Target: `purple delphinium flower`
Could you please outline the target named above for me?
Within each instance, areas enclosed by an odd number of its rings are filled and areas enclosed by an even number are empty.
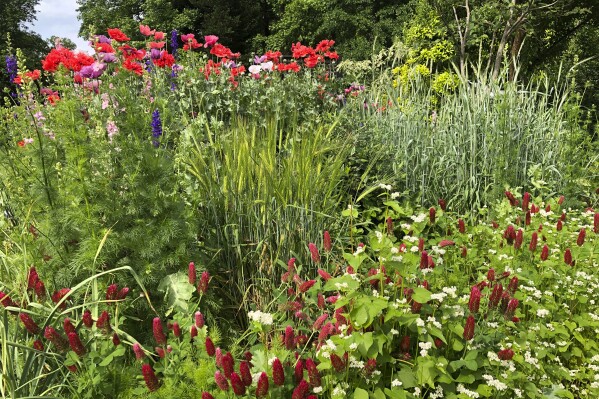
[[[10,83],[13,83],[13,81],[16,77],[18,72],[17,60],[15,56],[6,56],[6,65],[7,73],[9,77]]]
[[[157,108],[152,114],[152,120],[151,124],[152,130],[152,135],[154,138],[152,142],[155,147],[159,147],[159,143],[158,139],[162,134],[162,124],[159,112]]]
[[[172,55],[176,58],[177,57],[178,41],[178,34],[177,30],[173,30],[171,33],[171,51]]]

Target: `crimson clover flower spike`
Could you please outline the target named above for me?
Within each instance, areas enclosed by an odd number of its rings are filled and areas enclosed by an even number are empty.
[[[315,244],[313,243],[309,243],[309,249],[311,256],[312,261],[317,264],[320,263],[320,255],[318,250]]]
[[[236,395],[244,395],[246,391],[246,387],[243,382],[241,378],[236,372],[232,372],[230,376],[231,385],[234,393]]]
[[[218,387],[223,391],[228,391],[229,389],[228,381],[224,374],[219,370],[216,370],[214,375],[215,381]]]
[[[20,319],[23,324],[28,332],[32,335],[36,335],[40,333],[41,329],[40,328],[35,322],[31,316],[25,313],[20,313],[19,316]]]
[[[259,377],[258,380],[256,391],[256,395],[258,398],[262,398],[267,396],[268,395],[269,385],[268,375],[264,372],[262,372]]]
[[[463,337],[466,341],[470,341],[474,336],[475,320],[473,316],[469,315],[466,321],[466,323],[464,329]]]
[[[578,246],[582,246],[584,243],[586,235],[586,230],[585,228],[581,228],[577,238],[577,244]]]
[[[281,361],[277,358],[275,358],[273,362],[272,367],[273,381],[275,385],[280,386],[284,385],[285,380],[284,371]]]
[[[157,344],[162,345],[166,344],[166,336],[164,333],[162,323],[160,318],[156,316],[153,320],[153,334],[154,338],[157,343]]]
[[[248,361],[244,360],[240,362],[239,373],[243,382],[245,386],[249,387],[252,383],[252,377],[250,368],[250,364]]]
[[[159,387],[159,382],[151,365],[147,364],[143,364],[142,367],[142,375],[146,384],[147,387],[150,392],[156,391]]]
[[[538,234],[536,231],[532,233],[531,240],[529,246],[529,250],[533,253],[536,249],[538,241]]]
[[[194,262],[190,262],[188,266],[188,278],[189,284],[194,285],[195,287],[197,277],[197,273],[196,268]]]
[[[330,233],[327,231],[325,231],[323,237],[323,245],[325,252],[331,252],[332,248],[332,245]]]

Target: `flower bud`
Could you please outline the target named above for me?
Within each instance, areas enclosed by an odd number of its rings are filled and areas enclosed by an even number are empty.
[[[69,344],[72,350],[79,356],[83,356],[86,352],[86,350],[81,341],[77,333],[75,332],[69,332],[68,335]]]
[[[209,273],[207,271],[203,271],[205,272],[202,272],[201,277],[198,283],[197,289],[200,294],[206,294],[209,285],[210,277]]]
[[[88,328],[91,328],[93,325],[93,320],[91,312],[89,310],[85,310],[82,316],[82,321],[84,325]]]
[[[429,219],[431,224],[433,224],[435,223],[436,215],[436,209],[433,207],[432,206],[429,210]]]
[[[112,284],[110,285],[109,285],[106,291],[106,299],[107,301],[111,301],[116,300],[117,292],[118,292],[118,288],[117,284]]]
[[[212,395],[209,393],[205,391],[202,394],[201,399],[214,399],[213,395]]]
[[[446,211],[446,201],[442,198],[438,200],[438,203],[440,207],[443,211]]]
[[[501,283],[497,283],[493,288],[491,295],[489,297],[489,301],[488,305],[490,309],[494,309],[498,304],[501,299],[503,292],[503,287]]]
[[[140,344],[139,343],[135,343],[132,347],[136,357],[136,360],[142,360],[145,356],[145,354]]]
[[[304,363],[302,359],[298,359],[295,366],[294,371],[294,381],[296,384],[303,380],[303,377]]]
[[[523,239],[523,231],[522,229],[518,229],[517,233],[516,231],[516,236],[514,242],[514,248],[516,249],[520,249]]]
[[[309,385],[305,380],[301,380],[297,386],[295,388],[292,394],[292,395],[291,399],[304,399],[307,394],[308,394],[309,390]]]
[[[288,325],[285,330],[284,339],[285,346],[287,350],[291,350],[294,349],[295,343],[294,341],[295,337],[294,331],[292,327]]]
[[[35,340],[33,343],[34,350],[35,349],[39,351],[43,351],[44,350],[44,346],[41,340]]]
[[[121,342],[119,337],[116,332],[115,334],[114,332],[112,339],[113,345],[116,346],[120,345]]]
[[[519,303],[519,302],[516,298],[512,298],[508,303],[506,310],[504,315],[507,320],[511,320],[513,317],[516,309]]]
[[[248,387],[252,384],[252,377],[249,362],[244,360],[245,361],[241,361],[239,369],[241,378],[243,382],[244,385]]]
[[[194,317],[195,321],[195,325],[197,328],[201,328],[204,327],[205,323],[204,317],[202,313],[200,311],[196,311]]]
[[[309,379],[309,382],[312,387],[316,387],[321,385],[321,379],[320,374],[314,361],[310,358],[308,358],[305,363]]]
[[[337,373],[343,373],[345,370],[345,363],[337,354],[333,353],[331,353],[330,357],[331,363],[333,367]]]

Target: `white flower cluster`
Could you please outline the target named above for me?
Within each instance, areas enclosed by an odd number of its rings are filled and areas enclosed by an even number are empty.
[[[486,374],[482,376],[486,381],[487,385],[496,389],[499,391],[503,391],[507,389],[508,387],[506,384],[496,379],[490,375]]]
[[[392,190],[392,186],[390,185],[386,185],[382,183],[380,184],[379,185],[380,188],[385,190],[390,191]]]
[[[402,384],[402,382],[397,379],[394,379],[391,383],[391,387],[400,387]]]
[[[539,309],[536,311],[536,315],[539,317],[545,317],[549,315],[550,315],[550,311],[545,309]]]
[[[458,393],[462,393],[470,398],[477,399],[475,398],[479,398],[480,395],[476,392],[475,391],[471,391],[465,388],[463,384],[458,384],[457,389],[456,389]]]
[[[443,389],[439,384],[436,388],[436,390],[429,395],[429,399],[440,399],[444,398],[444,394]]]
[[[273,323],[273,318],[272,314],[262,312],[258,310],[256,311],[252,311],[248,312],[248,316],[250,320],[255,321],[263,325],[272,325]]]
[[[415,216],[413,215],[409,217],[416,223],[420,223],[424,221],[426,219],[427,215],[423,213],[421,213],[417,216]]]
[[[426,357],[428,354],[428,349],[429,351],[432,347],[434,345],[430,342],[419,342],[419,344],[418,344],[421,349],[420,354],[422,357]]]

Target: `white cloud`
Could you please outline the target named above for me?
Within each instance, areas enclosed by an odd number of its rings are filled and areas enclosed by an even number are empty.
[[[77,36],[80,26],[80,22],[77,18],[77,5],[76,0],[41,0],[36,7],[36,21],[29,26],[31,29],[41,35],[43,39],[47,39],[53,35],[68,38],[77,45],[78,49],[91,53],[91,48],[85,40]]]

